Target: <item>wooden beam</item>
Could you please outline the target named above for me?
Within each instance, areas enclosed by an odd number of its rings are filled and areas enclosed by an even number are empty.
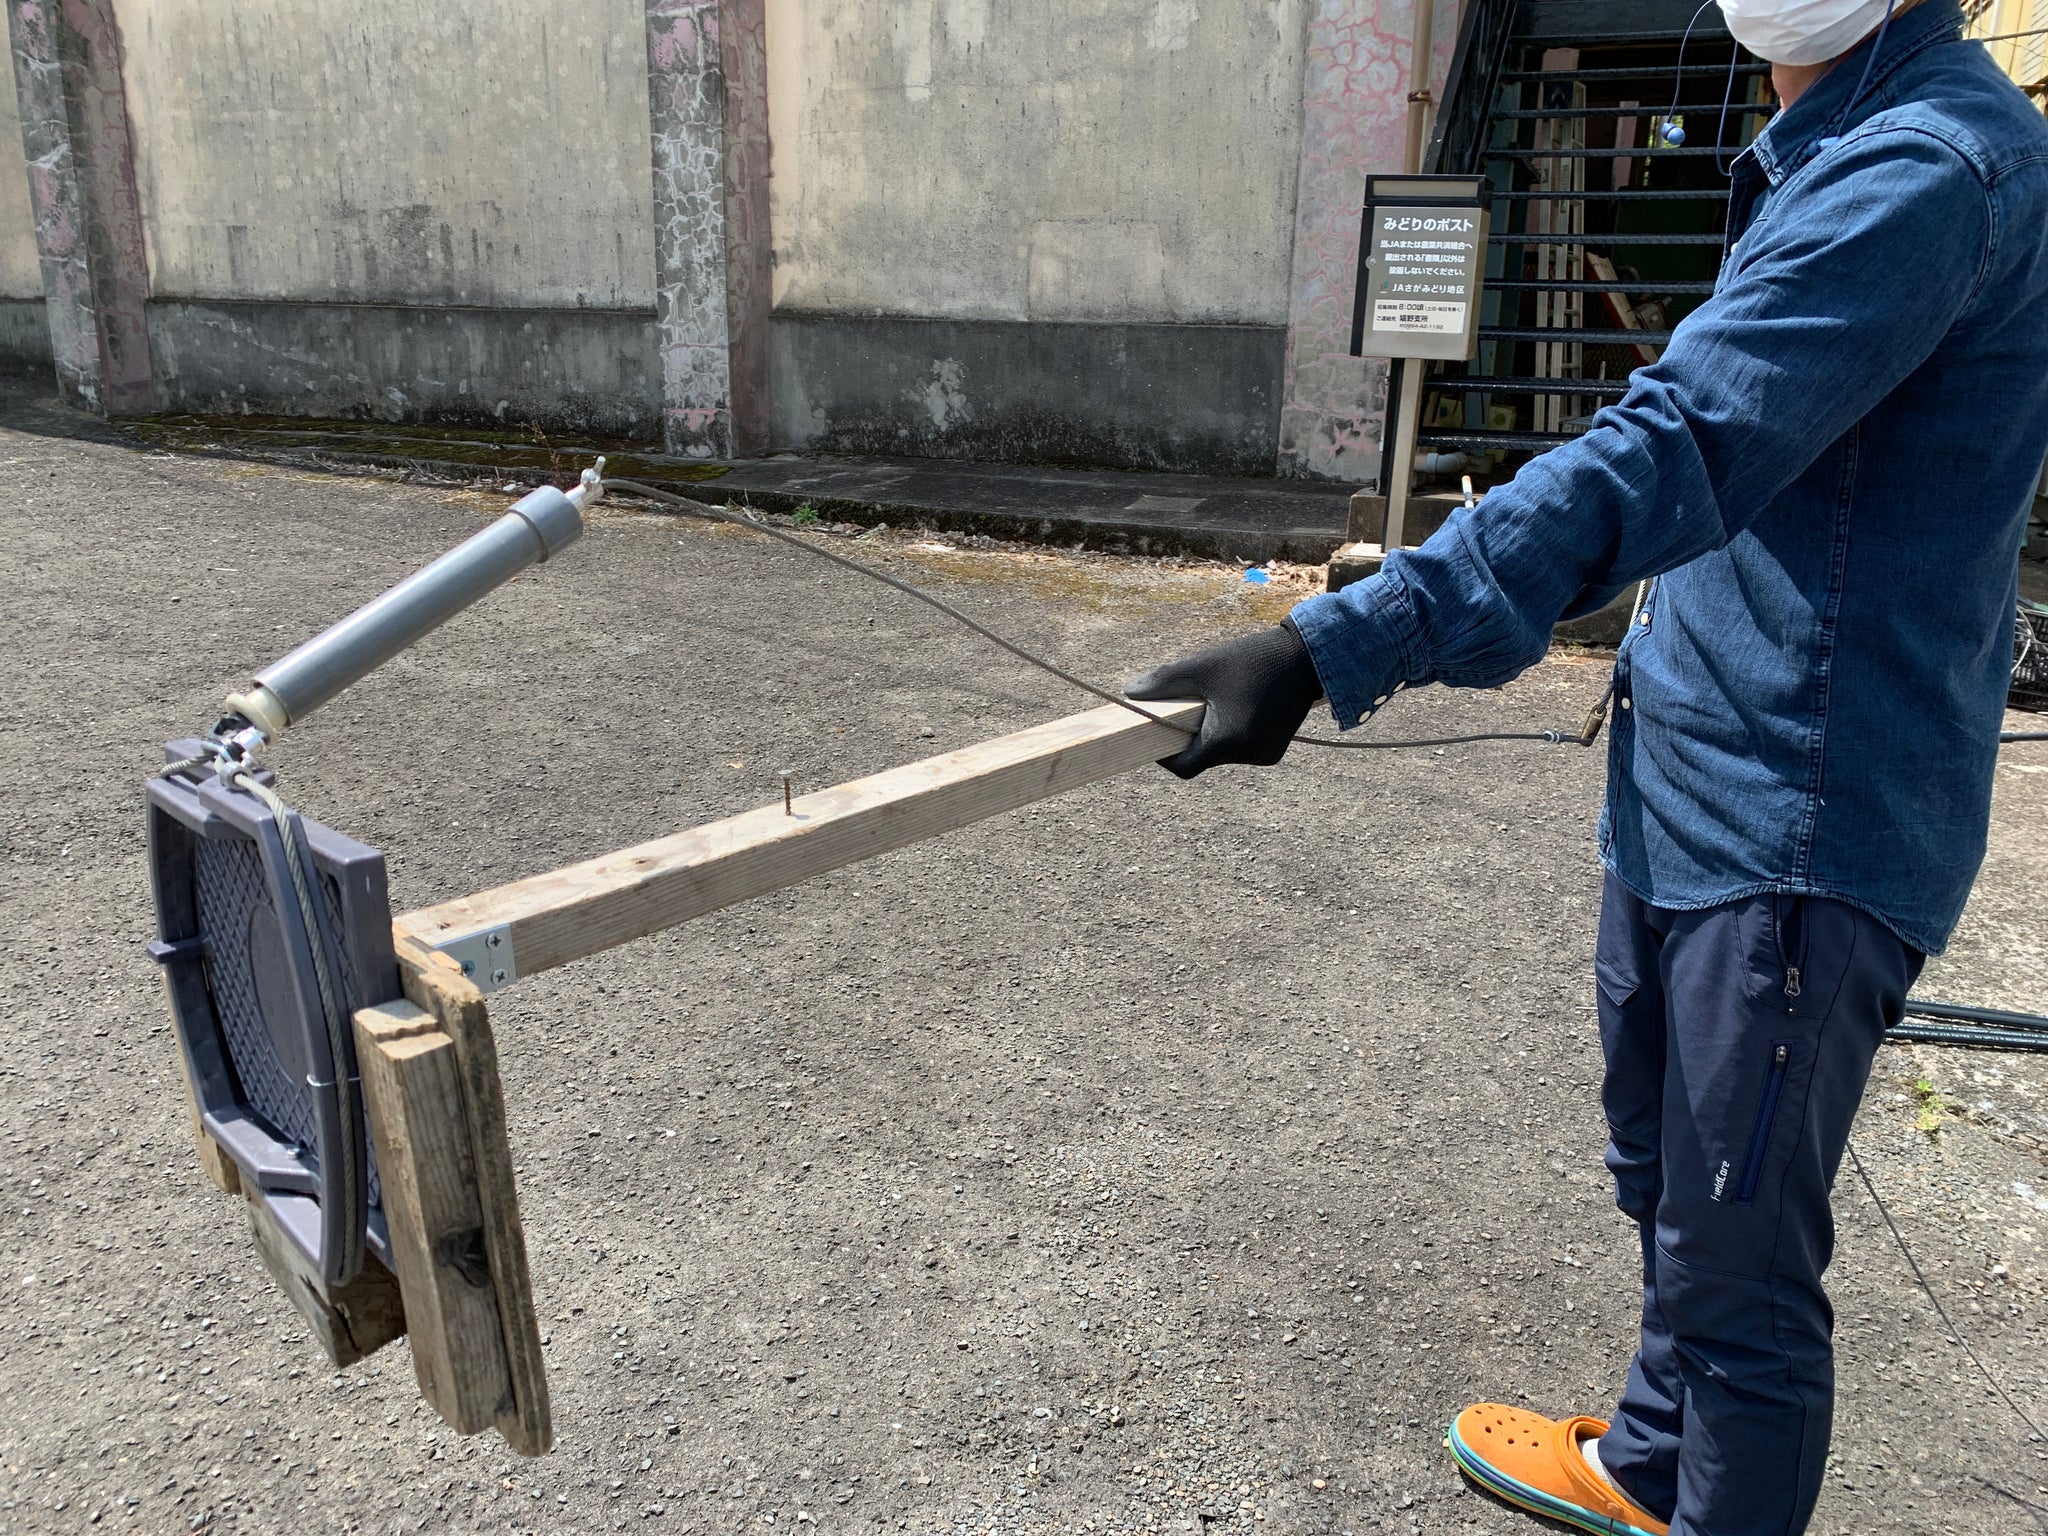
[[[253,1188],[242,1185],[257,1253],[288,1300],[306,1321],[326,1358],[337,1368],[351,1365],[405,1333],[406,1323],[399,1286],[390,1271],[368,1253],[357,1277],[338,1289],[327,1286]]]
[[[182,1044],[174,1042],[190,1125],[201,1168],[211,1182],[227,1194],[239,1194],[242,1189],[240,1170],[203,1126],[190,1070]],[[169,972],[164,971],[164,982],[167,1005],[170,1001],[171,983]]]
[[[1200,701],[1147,704],[1159,720],[1111,705],[796,798],[788,813],[780,803],[400,917],[398,934],[430,947],[506,926],[518,976],[525,977],[999,813],[1113,777],[1175,753],[1202,717]]]
[[[513,1406],[498,1301],[489,1273],[482,1206],[456,1048],[431,1015],[406,1001],[358,1011],[353,1022],[363,1098],[375,1146],[384,1212],[420,1392],[450,1426],[463,1435],[486,1429]]]
[[[545,1454],[552,1444],[551,1403],[532,1294],[531,1277],[517,1195],[495,1045],[484,997],[449,958],[404,940],[397,945],[401,981],[408,1000],[430,1017],[453,1044],[481,1218],[481,1229],[510,1388],[510,1400],[496,1413],[495,1424],[512,1449],[528,1457]]]

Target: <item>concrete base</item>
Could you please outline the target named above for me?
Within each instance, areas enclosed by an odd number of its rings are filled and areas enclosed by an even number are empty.
[[[682,461],[657,453],[652,443],[562,432],[543,445],[523,428],[491,429],[340,420],[296,420],[243,416],[102,419],[58,407],[47,371],[39,380],[0,376],[0,425],[51,436],[325,467],[357,465],[437,471],[458,483],[480,478],[492,484],[554,482],[604,451],[615,474],[654,481],[685,495],[786,513],[808,507],[829,521],[925,528],[1127,553],[1322,564],[1343,541],[1346,489],[1317,480],[1082,471],[927,460],[815,460],[782,455],[721,464]]]
[[[152,299],[148,313],[162,410],[263,414],[516,426],[532,420],[548,428],[653,438],[660,431],[661,395],[652,312],[587,309],[540,310]]]
[[[1347,542],[1332,555],[1326,577],[1326,590],[1335,591],[1377,573],[1385,559],[1386,497],[1374,491],[1358,490],[1348,498]],[[1404,513],[1403,546],[1412,547],[1427,541],[1465,501],[1461,493],[1412,494]]]
[[[1563,622],[1555,627],[1553,638],[1562,643],[1607,646],[1617,646],[1627,630],[1637,589],[1631,585],[1618,599],[1594,613],[1579,619]],[[1332,556],[1327,569],[1326,590],[1334,592],[1379,573],[1387,554],[1378,543],[1355,541],[1343,545]]]
[[[1408,546],[1420,545],[1435,533],[1465,501],[1461,493],[1412,494],[1405,509],[1402,544]],[[1380,493],[1361,490],[1350,496],[1348,534],[1353,541],[1385,543],[1386,498]]]
[[[1325,482],[1246,477],[1135,473],[919,460],[817,460],[780,455],[740,462],[691,493],[715,500],[738,498],[779,511],[808,505],[830,520],[960,529],[1008,539],[1145,555],[1180,555],[1260,562],[1324,563],[1342,540],[1344,491]]]
[[[1354,541],[1343,545],[1332,555],[1326,571],[1326,591],[1334,592],[1377,574],[1384,563],[1386,552],[1378,542]]]
[[[1285,329],[1259,326],[1083,324],[797,314],[771,316],[772,444],[787,452],[1270,477],[1276,460]],[[533,421],[549,431],[650,439],[661,436],[664,402],[654,314],[624,309],[513,309],[166,297],[147,306],[160,410],[201,414],[309,417],[515,428]],[[48,342],[38,303],[0,301],[0,358],[47,365]]]
[[[1280,327],[983,321],[779,312],[771,317],[772,433],[775,447],[801,453],[901,456],[1215,474],[1271,475],[1276,461],[1285,330]]]
[[[0,368],[13,372],[48,373],[55,365],[48,327],[45,301],[39,298],[0,298]]]

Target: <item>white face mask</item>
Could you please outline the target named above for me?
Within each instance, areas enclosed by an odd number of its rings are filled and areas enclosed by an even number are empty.
[[[1889,0],[1718,0],[1730,33],[1739,44],[1758,57],[1772,63],[1794,66],[1819,64],[1844,55],[1885,21]]]

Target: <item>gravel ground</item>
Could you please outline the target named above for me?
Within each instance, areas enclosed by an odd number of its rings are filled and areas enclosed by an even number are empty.
[[[1612,1401],[1632,1345],[1634,1246],[1603,1175],[1590,969],[1600,758],[1570,749],[1503,745],[1383,756],[1298,751],[1278,770],[1129,776],[546,975],[493,1000],[558,1422],[558,1449],[538,1462],[449,1434],[418,1401],[402,1348],[338,1375],[321,1367],[245,1243],[243,1215],[194,1166],[149,936],[137,787],[162,739],[200,727],[249,670],[471,530],[506,499],[196,460],[0,430],[9,494],[1,884],[0,1531],[313,1531],[1518,1532],[1526,1519],[1462,1488],[1440,1443],[1447,1418],[1477,1396],[1596,1413]],[[504,592],[295,731],[280,753],[281,785],[306,812],[386,849],[401,909],[771,800],[783,767],[815,787],[1070,711],[1085,703],[900,599],[752,537],[614,507],[570,556]],[[1857,1143],[1953,1317],[2034,1417],[2046,1416],[2042,1234],[2048,1231],[2048,1062],[1901,1047],[1882,1057]],[[1841,1421],[1817,1531],[1865,1533],[2048,1529],[2048,1464],[1940,1327],[1859,1184],[1840,1192]],[[1102,679],[1276,615],[1291,592],[1212,567],[961,548],[882,537],[859,547]],[[2018,747],[2000,772],[1994,850],[1964,932],[1924,993],[2014,1006],[2048,1004],[2048,751]],[[1374,729],[1423,733],[1572,722],[1601,689],[1600,658],[1560,654],[1503,693],[1416,695]]]

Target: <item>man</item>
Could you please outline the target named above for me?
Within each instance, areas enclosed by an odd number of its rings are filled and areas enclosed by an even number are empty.
[[[1617,1203],[1641,1228],[1644,1297],[1639,1348],[1612,1424],[1480,1404],[1457,1417],[1449,1443],[1465,1473],[1501,1497],[1588,1530],[1726,1536],[1803,1531],[1822,1485],[1833,1404],[1830,1190],[1876,1049],[1924,962],[1947,942],[1983,855],[2026,509],[2048,442],[2048,125],[1975,44],[1962,42],[1958,0],[1721,0],[1734,37],[1769,61],[1782,110],[1734,166],[1728,252],[1718,289],[1582,438],[1547,454],[1369,581],[1302,603],[1282,628],[1216,647],[1133,681],[1133,698],[1203,697],[1210,705],[1198,738],[1165,765],[1186,778],[1219,763],[1276,763],[1318,696],[1351,728],[1407,686],[1499,686],[1544,656],[1554,621],[1601,607],[1633,581],[1655,577],[1617,661],[1608,795],[1598,840],[1607,876],[1595,959]]]

